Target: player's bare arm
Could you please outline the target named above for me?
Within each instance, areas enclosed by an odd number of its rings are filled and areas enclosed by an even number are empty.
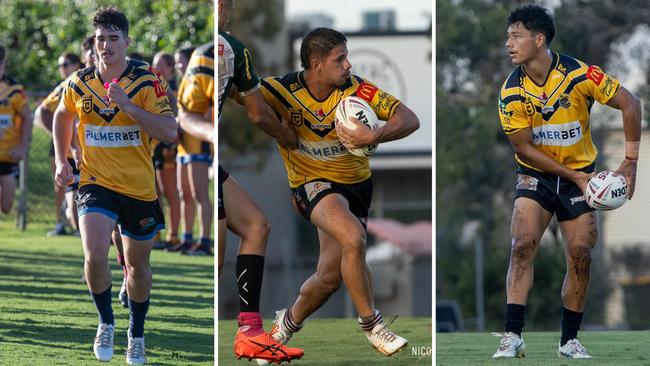
[[[17,160],[21,160],[25,158],[27,154],[31,140],[32,132],[33,119],[33,115],[27,104],[20,110],[19,114],[22,119],[21,133],[21,137],[20,141],[16,147],[12,150],[10,154],[13,159]]]
[[[120,109],[129,115],[148,135],[157,140],[170,143],[175,141],[177,137],[177,131],[175,118],[171,116],[163,116],[154,114],[143,109],[134,104],[128,97],[124,90],[118,84],[111,82],[107,91],[110,102],[118,105]]]
[[[54,114],[53,125],[53,130],[55,154],[55,163],[56,165],[55,180],[58,186],[64,187],[74,180],[73,170],[67,159],[68,153],[72,140],[74,127],[73,122],[76,114],[67,110],[61,101]]]
[[[214,141],[214,130],[212,122],[208,120],[205,116],[199,113],[190,112],[181,107],[178,110],[179,125],[184,131],[205,141],[213,143]]]
[[[606,104],[622,111],[625,139],[625,158],[620,165],[614,174],[623,174],[627,182],[628,188],[628,198],[632,198],[635,188],[635,183],[639,153],[639,149],[641,130],[641,105],[639,99],[631,93],[625,88],[621,86],[619,91],[616,96]]]
[[[40,104],[35,111],[34,116],[34,120],[35,124],[42,126],[48,133],[52,134],[53,113],[48,110],[44,105],[45,104]]]
[[[555,161],[535,147],[532,142],[532,132],[530,128],[525,128],[513,134],[507,135],[512,146],[518,157],[527,164],[541,170],[546,173],[562,177],[573,182],[584,192],[586,188],[587,184],[593,173],[587,173],[573,170]]]
[[[346,148],[356,148],[401,139],[409,135],[418,129],[420,125],[419,120],[415,113],[403,104],[399,104],[396,108],[395,113],[390,118],[385,125],[377,129],[373,130],[366,128],[360,128],[365,126],[353,116],[349,119],[359,127],[354,130],[347,128],[341,124],[337,124],[337,133],[340,139]]]
[[[296,149],[298,145],[298,138],[295,129],[286,120],[281,122],[271,107],[265,102],[261,92],[258,90],[251,94],[241,97],[241,101],[248,113],[249,118],[253,124],[268,135],[276,139],[279,145],[284,148]]]

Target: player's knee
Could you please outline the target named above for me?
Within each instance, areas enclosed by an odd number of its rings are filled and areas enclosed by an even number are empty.
[[[524,262],[531,261],[534,255],[536,246],[538,245],[537,239],[531,236],[527,235],[522,235],[524,236],[513,237],[512,241],[511,254],[511,260],[517,262]]]
[[[97,269],[107,267],[108,265],[108,257],[104,256],[90,252],[86,254],[85,261],[88,267],[92,269],[95,268]]]
[[[570,261],[570,265],[576,272],[584,274],[584,273],[589,271],[592,260],[591,255],[591,246],[587,243],[580,243],[582,244],[572,246],[569,251]]]
[[[366,243],[366,238],[365,231],[361,230],[357,230],[351,232],[346,235],[346,237],[339,241],[341,244],[343,249],[344,255],[348,256],[350,255],[359,256],[363,257],[365,255]]]
[[[134,278],[141,278],[146,277],[148,276],[150,272],[150,268],[148,263],[140,262],[137,262],[133,263],[127,263],[127,270],[128,274]]]
[[[270,234],[271,230],[271,226],[265,215],[261,214],[262,215],[255,215],[251,221],[246,227],[246,232],[243,234],[247,237],[252,238],[262,238],[266,239]]]

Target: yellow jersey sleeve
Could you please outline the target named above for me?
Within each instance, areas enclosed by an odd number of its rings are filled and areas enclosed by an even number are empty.
[[[23,88],[21,86],[16,90],[19,92],[17,92],[11,96],[10,100],[10,104],[15,113],[19,113],[24,107],[26,105],[27,99]]]
[[[62,98],[63,92],[66,86],[67,86],[68,80],[64,80],[42,101],[41,105],[43,105],[45,109],[52,113],[54,113],[60,102]]]
[[[143,109],[153,114],[173,117],[174,115],[165,91],[159,79],[153,81],[153,87],[143,88],[141,93],[136,94],[140,100],[140,103]]]
[[[531,127],[529,116],[533,114],[533,105],[526,106],[526,102],[521,96],[519,92],[519,87],[508,87],[511,82],[510,79],[512,76],[504,84],[499,95],[498,106],[498,113],[503,131],[508,135],[516,133],[523,129]],[[526,108],[532,109],[526,113]]]
[[[79,94],[75,92],[74,88],[78,88],[74,81],[79,78],[75,74],[69,78],[67,87],[63,90],[62,97],[63,102],[65,107],[67,111],[77,114],[77,109],[76,104],[79,98]]]
[[[184,109],[191,112],[200,113],[206,113],[214,104],[214,66],[213,47],[196,49],[191,58],[189,64],[178,91],[178,104]]]
[[[606,74],[597,66],[591,65],[586,72],[586,81],[578,84],[577,88],[582,94],[595,100],[602,104],[605,104],[611,100],[618,92],[620,88],[620,84],[618,80]]]
[[[386,92],[380,89],[373,84],[360,78],[361,80],[355,93],[359,97],[365,100],[373,109],[377,115],[378,119],[386,121],[393,115],[397,106],[401,103],[397,98]]]

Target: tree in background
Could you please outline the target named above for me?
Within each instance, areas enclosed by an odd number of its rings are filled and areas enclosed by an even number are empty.
[[[9,49],[8,74],[24,85],[28,92],[39,90],[48,93],[59,81],[56,63],[58,57],[64,50],[80,54],[82,41],[92,33],[92,17],[99,6],[112,5],[125,12],[130,22],[129,36],[133,39],[128,52],[136,51],[149,57],[161,50],[172,53],[180,46],[204,44],[213,40],[214,15],[212,3],[205,1],[160,0],[156,1],[126,0],[114,0],[83,1],[67,0],[48,1],[2,0],[0,4],[0,14],[3,14],[3,20],[0,24],[0,41]]]

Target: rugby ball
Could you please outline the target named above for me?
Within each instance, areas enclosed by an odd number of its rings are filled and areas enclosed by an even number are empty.
[[[614,176],[614,173],[610,171],[603,171],[598,173],[589,180],[585,194],[585,198],[588,205],[593,208],[599,210],[613,210],[623,205],[627,200],[627,183],[623,175]]]
[[[373,130],[379,128],[379,121],[373,109],[367,104],[365,100],[355,96],[350,96],[341,100],[336,109],[336,127],[340,124],[352,130],[356,129],[357,125],[349,119],[351,118],[356,118],[368,128]],[[354,149],[348,149],[348,152],[356,156],[363,157],[370,157],[376,152],[377,146],[376,144]]]

